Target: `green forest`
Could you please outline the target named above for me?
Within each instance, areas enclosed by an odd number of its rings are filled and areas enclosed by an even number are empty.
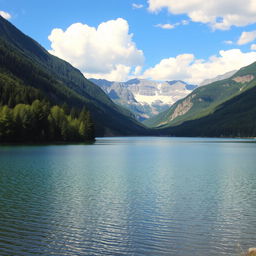
[[[4,105],[0,106],[0,142],[13,142],[15,143],[26,142],[80,142],[94,140],[94,125],[91,119],[89,112],[83,109],[79,112],[79,110],[72,108],[70,112],[65,104],[61,107],[57,105],[51,107],[48,101],[41,101],[37,99],[31,104],[18,104],[13,107],[9,107],[8,105]]]
[[[66,104],[70,111],[65,111],[67,117],[73,107],[79,112],[84,108],[89,111],[94,124],[95,136],[118,135],[143,135],[148,132],[147,128],[135,120],[133,114],[127,110],[114,104],[100,88],[85,78],[81,72],[66,62],[50,54],[41,46],[35,41],[24,34],[7,21],[0,16],[0,106],[6,105],[13,110],[17,104],[24,104],[31,105],[35,99],[49,102],[51,106],[57,105],[61,107]]]

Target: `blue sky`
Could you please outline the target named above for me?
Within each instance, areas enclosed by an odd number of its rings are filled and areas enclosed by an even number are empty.
[[[52,1],[46,0],[42,1],[28,0],[0,0],[0,12],[11,15],[6,18],[25,33],[36,40],[52,53],[65,59],[78,68],[88,77],[105,78],[111,80],[126,80],[133,77],[147,78],[157,80],[167,80],[180,79],[192,83],[199,83],[204,79],[239,68],[256,60],[256,4],[254,0],[216,0],[212,3],[204,0],[184,0],[180,3],[172,0],[84,0],[63,1],[56,0]],[[98,25],[105,23],[104,29],[98,29]],[[79,22],[81,26],[70,26]],[[69,33],[65,32],[69,28]]]

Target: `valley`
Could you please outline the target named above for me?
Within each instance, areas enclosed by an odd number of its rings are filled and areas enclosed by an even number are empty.
[[[141,135],[146,136],[152,135],[177,136],[218,136],[235,137],[240,136],[255,137],[255,109],[253,104],[255,96],[254,92],[248,96],[248,91],[253,92],[256,85],[256,64],[254,63],[237,71],[232,71],[209,80],[209,84],[198,86],[189,84],[180,80],[167,81],[163,82],[144,79],[132,79],[125,82],[113,82],[102,79],[86,79],[80,71],[64,61],[48,53],[45,49],[32,39],[28,37],[3,18],[0,17],[0,53],[1,71],[0,75],[1,93],[0,104],[9,108],[6,113],[19,104],[26,104],[30,105],[36,100],[44,101],[50,106],[59,105],[65,113],[66,117],[58,125],[59,133],[67,120],[71,120],[79,117],[79,113],[84,109],[88,111],[94,124],[95,136]],[[7,118],[3,117],[0,129],[2,134],[6,133]],[[75,124],[72,129],[79,130],[79,125]],[[59,137],[68,138],[68,136],[60,135]]]
[[[182,1],[160,0],[108,0],[40,1],[0,0],[0,226],[0,256],[73,255],[108,256],[251,256],[256,255],[256,171],[255,167],[256,141],[256,11],[255,0],[218,1],[190,0]]]

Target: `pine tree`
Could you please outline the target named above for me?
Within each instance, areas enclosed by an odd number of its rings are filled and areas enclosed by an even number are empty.
[[[10,141],[14,140],[12,139],[14,134],[13,117],[13,113],[11,109],[7,106],[3,106],[0,111],[0,141]]]

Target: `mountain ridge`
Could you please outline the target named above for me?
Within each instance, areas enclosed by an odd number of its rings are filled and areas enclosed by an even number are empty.
[[[138,120],[142,121],[167,109],[168,108],[179,99],[185,96],[198,86],[188,84],[181,80],[167,81],[163,82],[137,78],[131,79],[125,82],[118,82],[110,81],[103,79],[94,79],[92,78],[89,80],[96,84],[103,89],[108,96],[116,103],[128,109],[134,113]]]
[[[177,102],[168,110],[144,122],[146,124],[151,127],[156,127],[159,131],[166,132],[170,135],[177,136],[249,136],[256,136],[254,132],[249,132],[249,129],[254,131],[255,126],[256,108],[254,107],[256,100],[255,87],[256,89],[256,61],[248,66],[244,67],[239,70],[229,78],[211,83],[211,84],[200,87],[196,89],[190,94]],[[253,106],[251,111],[248,106]],[[244,125],[245,119],[248,125]]]
[[[84,105],[91,113],[92,117],[96,124],[96,134],[100,136],[111,134],[116,135],[143,134],[147,131],[143,126],[134,119],[132,114],[127,110],[113,103],[111,99],[97,86],[85,78],[80,71],[67,62],[56,57],[50,54],[39,44],[36,41],[25,35],[8,21],[0,16],[0,46],[1,68],[1,75],[7,77],[12,75],[18,82],[36,89],[53,103],[63,104],[66,103],[71,107],[77,107],[81,109]]]
[[[253,87],[238,95],[218,106],[212,114],[203,117],[198,119],[185,121],[185,122],[179,125],[161,129],[160,132],[163,135],[175,136],[204,137],[223,137],[256,138],[256,125],[255,121],[256,115],[256,106],[255,102],[256,98],[256,86]]]

